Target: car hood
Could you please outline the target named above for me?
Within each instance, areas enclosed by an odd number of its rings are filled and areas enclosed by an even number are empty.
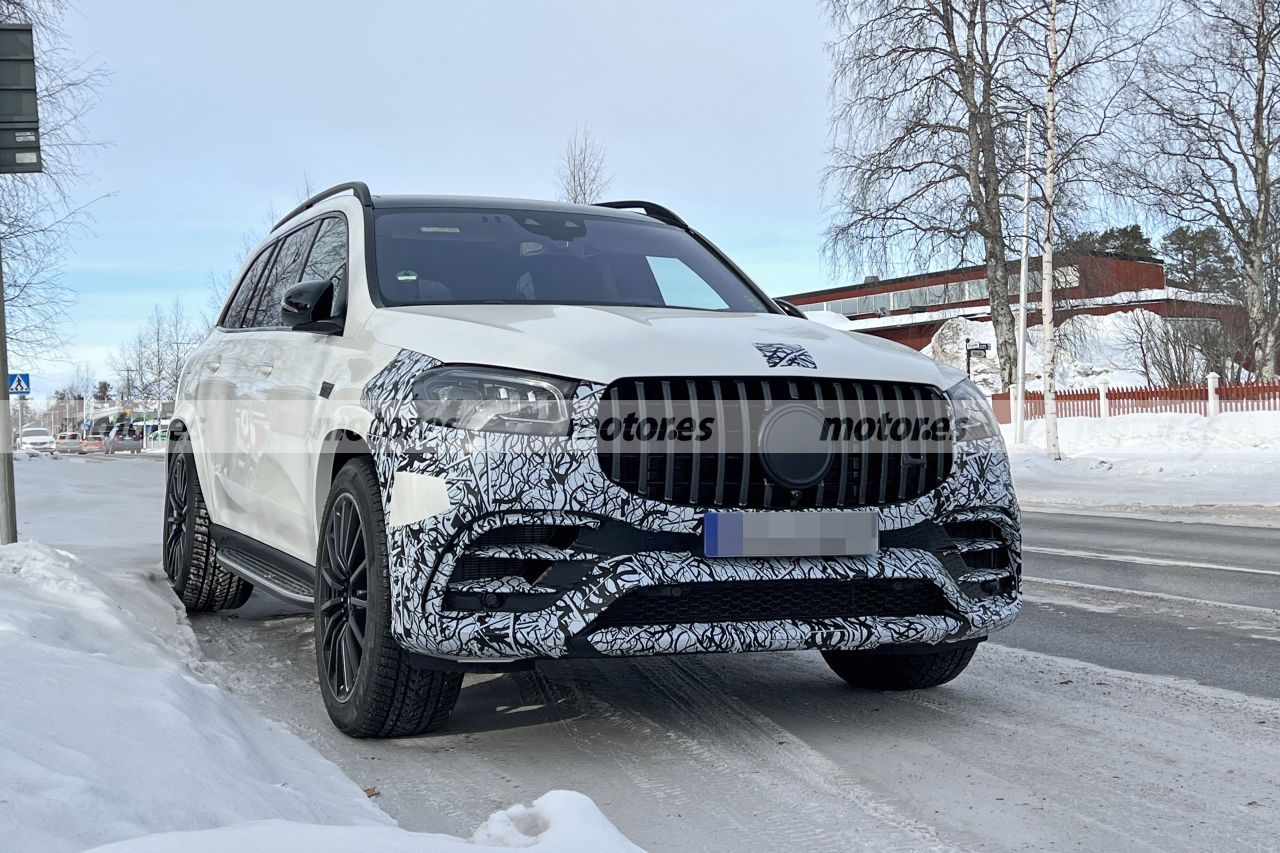
[[[908,348],[880,338],[841,331],[810,320],[775,314],[749,314],[658,308],[539,305],[434,305],[390,308],[373,312],[368,328],[379,342],[423,353],[447,363],[491,365],[604,383],[629,376],[716,376],[793,375],[914,382],[946,388],[963,378],[963,374],[937,363]],[[802,348],[816,368],[800,356],[770,366],[794,347]]]

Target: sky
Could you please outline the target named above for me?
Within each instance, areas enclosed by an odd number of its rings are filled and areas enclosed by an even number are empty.
[[[67,255],[64,281],[80,296],[72,308],[67,361],[30,365],[37,396],[65,382],[79,362],[112,381],[107,355],[136,329],[155,304],[180,298],[193,315],[207,307],[211,273],[228,288],[247,241],[266,236],[269,211],[287,212],[308,180],[315,189],[354,179],[365,180],[374,192],[553,198],[558,160],[574,127],[586,127],[606,145],[611,197],[650,199],[670,207],[727,251],[758,283],[775,296],[829,285],[819,251],[825,220],[819,186],[827,145],[829,63],[823,46],[830,34],[816,0],[652,0],[648,2],[410,2],[406,0],[183,3],[116,0],[79,4],[65,22],[70,45],[86,61],[102,65],[109,75],[86,127],[91,138],[107,143],[85,163],[93,177],[76,191],[81,200],[92,199],[90,233],[75,239]]]

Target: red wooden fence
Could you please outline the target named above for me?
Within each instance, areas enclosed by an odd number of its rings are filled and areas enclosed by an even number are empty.
[[[1209,390],[1207,385],[1161,387],[1126,387],[1108,388],[1107,393],[1109,416],[1154,412],[1166,412],[1209,415]],[[1237,385],[1222,385],[1217,388],[1220,412],[1252,411],[1280,411],[1280,382]],[[1097,388],[1058,391],[1056,395],[1057,411],[1060,417],[1102,417],[1101,393]],[[1011,423],[1010,391],[993,394],[992,404],[1001,423]],[[1026,397],[1025,418],[1030,419],[1042,418],[1044,414],[1043,393],[1028,391]]]

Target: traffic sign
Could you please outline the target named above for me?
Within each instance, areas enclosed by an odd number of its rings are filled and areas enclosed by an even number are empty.
[[[986,352],[990,350],[990,343],[976,343],[969,346],[969,350],[972,352]]]
[[[9,373],[8,393],[12,396],[25,396],[30,394],[30,375],[27,373]]]

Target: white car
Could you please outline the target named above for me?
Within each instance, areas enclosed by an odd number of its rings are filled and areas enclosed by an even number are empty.
[[[19,436],[18,448],[31,451],[51,452],[55,451],[56,440],[49,430],[41,427],[28,427],[22,429]]]
[[[245,264],[218,324],[185,366],[168,446],[163,564],[176,592],[191,611],[243,605],[254,587],[313,608],[321,696],[335,725],[352,736],[406,736],[442,726],[453,708],[464,672],[525,668],[544,658],[819,649],[837,675],[859,688],[908,689],[940,685],[963,671],[979,642],[1014,619],[1021,605],[1019,515],[1003,444],[985,399],[963,374],[882,339],[834,331],[769,298],[709,242],[664,207],[645,202],[576,205],[477,198],[374,195],[357,182],[323,192],[286,216]]]

